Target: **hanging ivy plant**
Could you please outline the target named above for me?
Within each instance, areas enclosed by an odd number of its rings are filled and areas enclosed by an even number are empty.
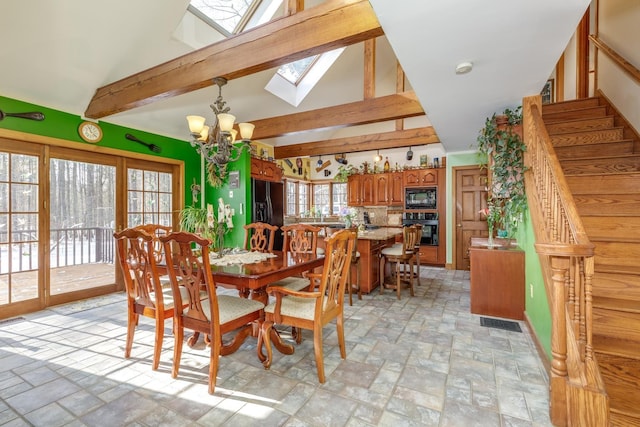
[[[500,226],[507,231],[508,237],[512,237],[527,208],[527,202],[524,183],[524,173],[526,169],[524,163],[524,154],[526,147],[521,135],[522,116],[521,107],[517,107],[515,110],[507,109],[500,115],[495,114],[491,117],[486,119],[484,128],[480,130],[477,140],[477,145],[480,165],[487,167],[489,176],[488,202],[500,210],[502,220]]]

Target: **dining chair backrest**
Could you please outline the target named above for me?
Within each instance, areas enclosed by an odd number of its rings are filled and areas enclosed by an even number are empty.
[[[116,242],[119,263],[123,272],[126,289],[129,298],[133,298],[138,303],[154,308],[158,305],[162,305],[163,301],[158,271],[155,255],[154,242],[154,236],[140,229],[134,228],[128,228],[114,234]]]
[[[324,296],[324,303],[316,305],[316,314],[320,314],[324,318],[328,317],[333,318],[337,315],[336,309],[342,310],[349,269],[354,252],[355,243],[357,237],[356,232],[350,229],[343,229],[333,234],[325,239],[326,245],[324,265],[322,272],[322,277],[320,280],[319,293]]]
[[[243,247],[248,250],[252,251],[267,252],[273,252],[275,234],[278,230],[278,226],[272,225],[262,222],[256,222],[250,224],[244,225],[245,233],[244,243]]]
[[[420,231],[417,227],[411,226],[404,226],[403,229],[403,254],[409,254],[409,253],[413,254],[420,239],[419,232],[421,235],[421,228]]]
[[[283,251],[290,252],[294,254],[311,253],[315,254],[317,250],[318,234],[322,229],[321,228],[306,224],[293,224],[289,225],[283,226],[281,228],[284,234]]]
[[[152,236],[154,240],[154,255],[156,263],[164,262],[164,255],[162,244],[159,240],[159,237],[168,235],[172,231],[172,227],[158,224],[150,224],[142,224],[137,226],[131,227],[135,229],[144,231]]]
[[[176,304],[175,317],[180,317],[185,327],[192,328],[191,323],[198,326],[197,330],[207,329],[212,331],[219,328],[220,321],[217,310],[217,298],[214,281],[211,273],[209,257],[209,248],[211,240],[189,232],[181,231],[170,233],[166,236],[160,238],[164,248],[173,297]],[[206,297],[210,303],[203,306],[201,292],[204,288],[206,292]]]

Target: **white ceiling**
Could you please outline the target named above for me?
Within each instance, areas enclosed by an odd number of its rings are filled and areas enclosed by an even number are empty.
[[[590,0],[370,0],[386,34],[377,44],[376,95],[381,96],[395,92],[395,56],[399,60],[428,117],[406,120],[405,128],[433,124],[447,152],[468,150],[487,116],[520,103],[523,96],[538,93],[553,70],[588,5]],[[187,37],[197,42],[210,38],[183,20],[189,0],[55,0],[5,0],[0,18],[0,79],[1,95],[82,116],[97,88],[192,51],[193,47],[177,39]],[[349,46],[306,99],[296,109],[263,89],[274,70],[230,81],[223,89],[223,95],[239,121],[248,121],[361,100],[363,95],[363,46]],[[185,115],[196,114],[211,117],[209,106],[217,94],[217,87],[210,87],[104,118],[108,122],[185,140],[189,138]],[[298,134],[266,141],[276,145],[313,141],[359,134],[393,130],[394,123],[379,124]],[[455,66],[462,61],[474,62],[473,72],[465,75],[455,75]]]

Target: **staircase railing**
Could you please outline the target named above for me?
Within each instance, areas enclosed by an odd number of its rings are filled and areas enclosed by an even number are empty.
[[[525,177],[530,212],[536,240],[536,248],[540,261],[552,318],[551,345],[552,357],[550,379],[550,415],[552,423],[558,426],[581,425],[588,426],[608,424],[609,402],[593,351],[592,341],[593,327],[591,280],[594,272],[594,246],[589,240],[585,232],[574,201],[553,148],[542,117],[541,97],[537,95],[523,99],[523,134],[526,145],[525,164],[528,168]]]

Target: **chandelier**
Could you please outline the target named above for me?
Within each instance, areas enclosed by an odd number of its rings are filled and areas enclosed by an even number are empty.
[[[222,77],[217,77],[212,80],[218,87],[219,94],[214,103],[210,105],[214,113],[215,123],[211,126],[205,124],[205,117],[191,115],[187,117],[191,138],[191,144],[204,159],[207,163],[208,182],[216,188],[224,182],[227,176],[227,164],[239,159],[244,150],[250,151],[254,125],[250,123],[239,123],[238,127],[240,131],[241,145],[235,146],[237,132],[234,128],[235,116],[229,114],[230,108],[223,99],[221,91],[227,80]]]

